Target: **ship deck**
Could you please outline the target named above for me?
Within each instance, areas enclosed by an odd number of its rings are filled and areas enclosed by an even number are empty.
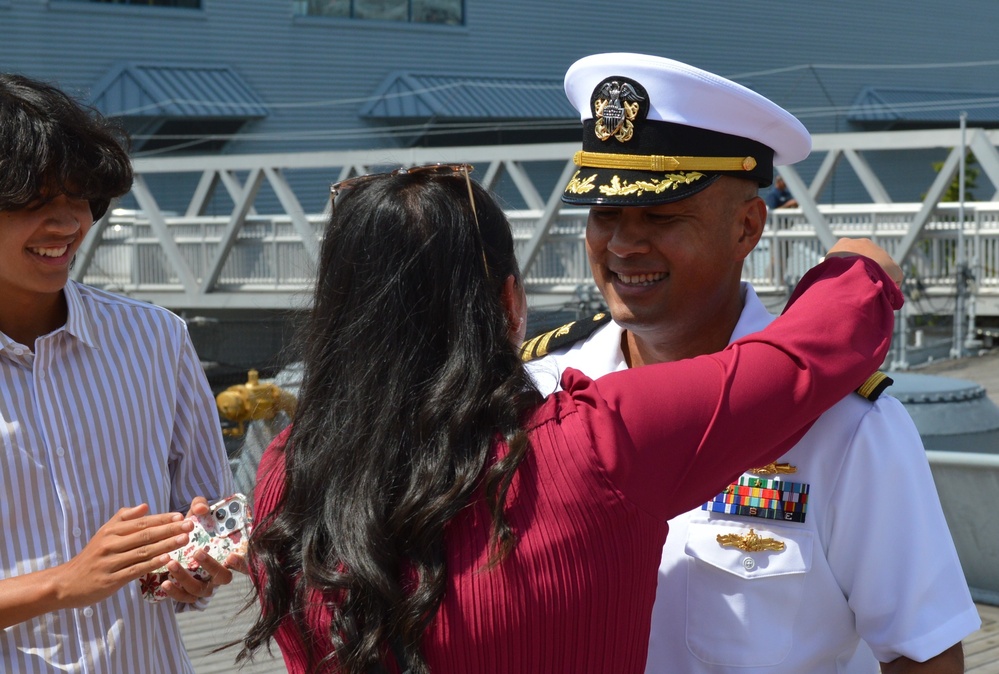
[[[234,671],[233,663],[238,647],[231,647],[221,651],[216,649],[240,638],[252,622],[252,611],[238,613],[246,599],[250,584],[245,577],[239,576],[231,585],[221,588],[206,611],[180,614],[179,619],[186,645],[198,674],[228,673]],[[979,602],[977,606],[982,620],[982,628],[964,640],[966,671],[973,674],[999,674],[999,607]],[[984,387],[992,400],[999,404],[999,350],[980,357],[942,361],[919,367],[917,372],[958,378],[973,381]],[[253,662],[245,664],[239,671],[248,674],[273,674],[287,671],[276,648],[273,654],[259,653]]]
[[[965,661],[965,671],[976,674],[999,674],[999,607],[982,604],[978,604],[979,611],[982,621],[982,626],[979,631],[971,635],[964,641]]]

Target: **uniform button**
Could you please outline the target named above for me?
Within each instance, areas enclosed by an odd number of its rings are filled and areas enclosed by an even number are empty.
[[[750,557],[746,557],[743,561],[743,566],[747,571],[751,571],[755,568],[756,564],[755,560]]]
[[[94,612],[92,608],[91,607],[87,607],[82,610],[85,617],[92,617]]]
[[[38,376],[38,377],[40,380],[44,380],[46,376],[46,373],[43,371],[39,371]]]
[[[72,532],[75,537],[79,537],[82,535],[82,531],[79,527],[74,527],[72,531]]]
[[[62,457],[65,455],[65,451],[63,447],[58,447],[57,446],[56,451],[57,456]]]
[[[13,349],[13,353],[18,356],[19,356],[23,355],[25,351],[21,348],[20,347],[16,347]]]

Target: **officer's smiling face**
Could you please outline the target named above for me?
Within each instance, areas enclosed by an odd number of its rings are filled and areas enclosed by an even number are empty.
[[[714,328],[720,321],[732,329],[742,307],[738,291],[743,260],[757,243],[760,234],[747,233],[747,213],[755,212],[758,218],[761,202],[756,196],[756,185],[745,180],[723,177],[706,189],[678,202],[644,207],[591,206],[586,232],[586,245],[593,276],[615,321],[636,334],[661,339],[670,334],[688,335],[703,328]]]

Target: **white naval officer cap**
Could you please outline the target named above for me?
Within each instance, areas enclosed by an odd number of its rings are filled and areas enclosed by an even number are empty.
[[[567,70],[564,85],[569,100],[579,112],[583,125],[582,149],[573,158],[579,168],[564,190],[563,202],[580,205],[651,205],[681,200],[704,189],[722,175],[748,178],[766,187],[773,181],[773,167],[799,162],[811,151],[811,136],[797,118],[762,95],[717,75],[668,58],[632,53],[606,53],[582,57]]]

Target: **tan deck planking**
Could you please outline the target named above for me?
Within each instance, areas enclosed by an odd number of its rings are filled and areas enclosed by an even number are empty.
[[[240,577],[231,585],[220,589],[207,611],[179,614],[184,639],[197,674],[227,674],[237,670],[246,674],[276,674],[287,672],[276,648],[272,658],[265,652],[259,653],[254,662],[236,670],[233,664],[238,647],[230,648],[218,653],[211,652],[220,646],[241,637],[251,623],[252,616],[247,613],[237,615],[249,586],[245,577]],[[999,674],[999,607],[977,604],[982,620],[982,628],[964,641],[966,671],[973,674]]]
[[[969,636],[964,642],[966,672],[977,674],[999,674],[999,607],[982,604],[978,604],[979,612],[982,619],[982,628],[977,632]]]

